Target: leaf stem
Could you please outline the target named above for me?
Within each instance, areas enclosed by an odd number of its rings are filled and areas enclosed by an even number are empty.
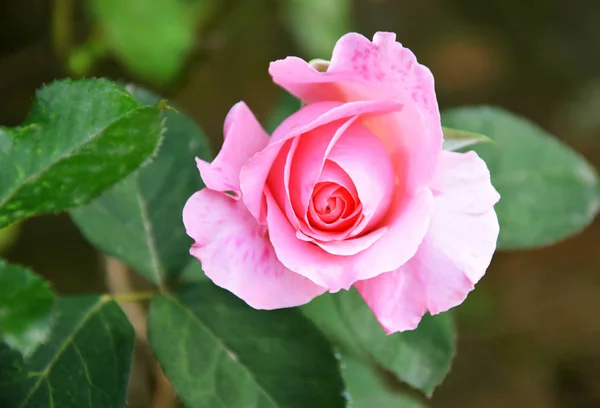
[[[133,303],[146,301],[151,299],[155,292],[150,291],[148,292],[133,292],[118,294],[106,294],[102,296],[106,300],[113,300],[120,303]]]

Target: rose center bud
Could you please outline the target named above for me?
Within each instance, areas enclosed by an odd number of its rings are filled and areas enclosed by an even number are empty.
[[[355,211],[359,203],[355,197],[344,187],[334,182],[320,182],[315,185],[308,212],[308,220],[312,227],[324,231],[341,231],[348,227],[360,214]]]

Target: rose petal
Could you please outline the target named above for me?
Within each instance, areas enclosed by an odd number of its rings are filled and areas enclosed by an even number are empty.
[[[321,286],[328,288],[333,293],[343,288],[347,289],[355,282],[373,277],[387,271],[395,270],[413,257],[426,232],[433,203],[432,193],[427,189],[422,189],[413,196],[407,196],[401,201],[392,203],[390,211],[385,222],[381,223],[389,229],[379,239],[366,249],[354,255],[346,256],[333,255],[312,243],[298,239],[296,233],[275,201],[270,191],[266,190],[267,206],[267,222],[270,238],[278,258],[289,269],[306,277]]]
[[[312,241],[327,252],[334,255],[348,256],[357,254],[364,251],[369,248],[388,232],[388,227],[383,227],[358,237],[345,239],[338,241]]]
[[[250,110],[244,102],[239,102],[231,108],[225,120],[224,129],[224,140],[222,148],[216,158],[210,163],[200,159],[196,159],[200,174],[206,186],[214,191],[233,191],[238,197],[240,192],[240,170],[248,159],[267,145],[269,138]]]
[[[396,102],[380,101],[368,101],[366,102],[355,102],[344,104],[329,102],[324,102],[307,106],[301,109],[289,117],[275,130],[270,143],[267,147],[250,158],[242,168],[240,175],[240,185],[244,202],[252,215],[262,223],[265,218],[264,189],[269,172],[275,160],[286,140],[299,136],[316,128],[334,121],[360,115],[362,120],[399,111],[403,105]]]
[[[308,279],[285,268],[277,258],[272,246],[264,232],[264,227],[260,227],[241,202],[224,193],[203,189],[192,196],[187,202],[183,211],[183,219],[188,235],[196,241],[189,252],[201,261],[203,269],[208,277],[217,285],[230,291],[256,309],[272,309],[296,306],[307,303],[313,298],[323,293],[326,289],[316,285]]]
[[[352,33],[344,35],[336,44],[328,71],[319,73],[299,58],[288,58],[271,63],[269,71],[276,83],[308,104],[326,100],[343,101],[366,100],[397,100],[405,105],[402,117],[398,114],[394,119],[378,118],[371,128],[381,138],[389,151],[396,152],[401,156],[395,160],[406,180],[402,180],[407,190],[415,190],[430,182],[435,170],[437,156],[442,146],[443,137],[432,75],[428,68],[419,64],[413,53],[395,41],[395,34],[377,32],[372,42],[360,34]]]
[[[354,183],[346,171],[343,169],[336,163],[330,160],[326,160],[321,173],[317,181],[319,183],[323,183],[328,182],[336,184],[343,187],[347,191],[349,192],[352,197],[355,204],[359,203],[358,193]]]
[[[499,197],[489,182],[489,173],[484,162],[473,153],[465,154],[442,152],[441,164],[436,175],[434,189],[436,193],[434,211],[427,235],[413,259],[395,271],[356,283],[357,288],[387,333],[414,329],[425,312],[436,314],[461,304],[485,272],[493,256],[499,231],[498,221],[493,206]],[[470,198],[461,196],[468,191]]]
[[[458,211],[476,214],[485,212],[501,199],[498,193],[491,184],[490,175],[485,162],[473,151],[461,153],[442,151],[439,160],[438,169],[432,184],[432,189],[438,200],[444,200],[444,205]]]
[[[294,212],[298,218],[304,218],[313,194],[314,187],[318,181],[325,165],[326,160],[328,153],[332,148],[336,142],[350,127],[357,117],[352,117],[343,123],[336,121],[310,131],[295,139],[297,142],[297,149],[293,152],[293,156],[288,156],[288,161],[286,165],[285,173],[288,180],[286,184],[286,190],[293,193],[299,197],[293,197],[290,192],[290,198],[296,198],[292,201]]]
[[[376,225],[387,212],[395,189],[395,175],[389,153],[378,138],[370,130],[360,123],[356,122],[349,127],[334,144],[326,159],[336,163],[345,171],[353,182],[358,193],[358,197],[363,206],[363,215],[369,221],[364,227]]]
[[[360,34],[350,33],[341,37],[335,45],[327,72],[320,72],[311,67],[306,61],[296,57],[290,57],[272,62],[269,68],[269,72],[275,83],[308,104],[325,101],[375,100],[379,99],[411,101],[422,110],[435,117],[440,117],[435,93],[433,76],[428,68],[420,64],[413,53],[396,41],[395,33],[377,32],[374,36],[372,42]]]
[[[414,264],[410,261],[396,271],[384,273],[368,280],[356,282],[354,286],[359,292],[387,334],[415,329],[423,316],[428,310],[424,299],[426,295],[422,282],[418,279],[418,274],[413,268]]]

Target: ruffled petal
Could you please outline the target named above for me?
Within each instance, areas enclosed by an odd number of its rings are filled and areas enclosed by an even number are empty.
[[[377,32],[372,42],[360,34],[350,33],[343,36],[336,44],[327,72],[319,72],[298,58],[289,58],[273,62],[269,71],[276,83],[308,104],[329,100],[346,102],[360,100],[396,100],[405,105],[401,113],[392,118],[379,118],[373,122],[372,129],[382,140],[390,152],[400,153],[396,160],[398,173],[403,175],[406,190],[415,190],[430,183],[435,171],[437,157],[443,142],[443,137],[433,78],[428,68],[419,64],[413,53],[395,40],[395,34]]]
[[[226,194],[204,189],[191,196],[183,211],[183,219],[188,235],[196,241],[191,248],[190,253],[201,261],[203,269],[208,277],[217,285],[230,291],[256,309],[274,309],[302,305],[319,295],[324,293],[326,289],[315,284],[308,279],[285,268],[278,259],[263,227],[259,226],[256,221],[241,202]]]
[[[231,191],[239,197],[240,191],[240,171],[242,167],[250,157],[267,146],[269,138],[250,110],[244,102],[240,102],[232,107],[225,120],[224,129],[224,140],[222,148],[216,158],[210,163],[200,159],[196,159],[200,174],[206,186],[214,191]]]
[[[371,279],[359,282],[355,285],[387,333],[414,329],[425,312],[436,314],[461,304],[485,272],[495,251],[499,228],[498,220],[493,207],[500,197],[489,181],[489,172],[484,162],[473,152],[463,154],[459,153],[442,152],[440,163],[433,187],[435,194],[435,207],[427,234],[416,254],[408,263],[395,271],[383,274]]]

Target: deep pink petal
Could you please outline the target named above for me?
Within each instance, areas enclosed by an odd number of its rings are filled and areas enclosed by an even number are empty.
[[[299,195],[299,200],[294,200],[294,209],[299,218],[305,215],[314,190],[314,186],[319,180],[329,152],[337,141],[348,129],[357,117],[352,117],[344,122],[338,121],[322,126],[304,134],[298,138],[298,147],[294,153],[293,157],[289,157],[286,169],[286,174],[289,178],[289,190]]]
[[[333,292],[343,289],[347,289],[356,281],[370,278],[387,271],[395,270],[413,257],[426,232],[433,204],[433,198],[429,189],[422,189],[413,196],[407,196],[398,203],[393,203],[386,222],[381,223],[389,229],[380,238],[366,249],[354,255],[346,256],[334,255],[315,245],[297,238],[296,233],[268,190],[267,192],[267,224],[271,240],[278,258],[285,266]]]
[[[196,160],[202,179],[207,187],[216,191],[231,191],[239,195],[240,191],[240,170],[249,158],[267,145],[269,140],[268,136],[245,103],[240,102],[232,107],[225,120],[224,129],[224,140],[222,148],[216,158],[210,163],[200,159]]]
[[[390,159],[390,155],[380,140],[366,127],[357,121],[349,127],[334,144],[326,159],[337,163],[352,180],[357,191],[359,199],[363,206],[363,214],[369,221],[365,226],[376,225],[387,212],[395,190],[396,189],[394,168]]]
[[[224,193],[203,189],[192,196],[187,202],[183,211],[183,219],[188,235],[196,241],[189,252],[201,261],[203,269],[208,277],[216,284],[230,291],[256,309],[272,309],[296,306],[307,303],[313,298],[323,293],[326,289],[315,284],[308,279],[285,268],[277,258],[263,227],[260,227],[241,202]]]
[[[499,229],[497,217],[493,208],[499,197],[489,181],[489,173],[485,164],[474,152],[464,154],[443,152],[435,184],[435,207],[428,232],[416,255],[405,265],[396,270],[356,284],[357,288],[384,328],[388,333],[415,328],[423,314],[428,311],[432,314],[443,312],[462,303],[466,297],[486,271],[495,250]]]

